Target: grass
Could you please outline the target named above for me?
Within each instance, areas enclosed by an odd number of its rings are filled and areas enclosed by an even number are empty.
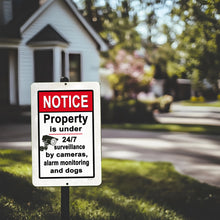
[[[220,126],[208,125],[201,125],[181,124],[139,124],[126,123],[122,124],[103,124],[102,127],[105,128],[124,129],[138,130],[147,131],[157,131],[176,132],[184,132],[191,133],[204,134],[208,134],[219,135],[220,133]]]
[[[213,102],[193,102],[189,100],[187,101],[181,101],[180,104],[187,106],[200,106],[215,107],[220,107],[220,100]]]
[[[71,219],[84,220],[140,220],[144,219],[155,220],[197,219],[201,220],[210,219],[220,219],[220,189],[206,184],[202,184],[191,178],[179,174],[170,163],[158,162],[151,163],[147,162],[127,161],[108,159],[102,161],[103,178],[103,182],[101,186],[97,187],[70,187],[70,211]],[[31,183],[31,151],[0,150],[0,207],[1,219],[7,220],[20,219],[39,219],[52,220],[60,219],[60,187],[36,188]]]

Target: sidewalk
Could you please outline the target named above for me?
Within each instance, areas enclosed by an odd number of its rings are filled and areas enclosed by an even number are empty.
[[[212,107],[188,106],[184,106],[177,103],[173,103],[171,107],[171,111],[168,113],[155,113],[155,116],[158,121],[158,122],[162,123],[183,124],[188,124],[207,125],[213,125],[220,126],[220,108],[218,107]]]

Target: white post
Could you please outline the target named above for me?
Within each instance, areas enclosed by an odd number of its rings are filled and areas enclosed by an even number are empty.
[[[65,52],[65,75],[68,79],[69,77],[69,54],[66,50]]]
[[[59,82],[61,77],[62,68],[61,63],[62,63],[61,50],[59,47],[55,47],[53,50],[53,81],[55,82]]]

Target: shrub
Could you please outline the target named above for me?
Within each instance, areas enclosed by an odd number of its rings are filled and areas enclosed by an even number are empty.
[[[173,97],[169,95],[165,95],[159,98],[158,99],[159,107],[159,111],[162,112],[169,112],[171,103],[173,102]]]
[[[205,98],[202,96],[197,97],[193,96],[190,98],[191,103],[192,102],[205,102]]]
[[[173,99],[172,98],[172,97],[167,95],[162,97],[161,97],[152,101],[140,101],[133,99],[124,100],[120,101],[116,100],[107,100],[103,98],[101,103],[102,113],[101,118],[102,116],[102,122],[105,123],[127,123],[125,122],[132,123],[152,123],[156,122],[156,121],[153,114],[154,110],[158,109],[161,112],[168,112]]]
[[[206,99],[202,96],[199,96],[198,99],[199,102],[204,102],[205,100]]]
[[[105,123],[123,123],[128,122],[133,123],[150,122],[154,122],[153,112],[152,109],[154,109],[153,104],[149,108],[149,104],[145,103],[132,99],[122,101],[110,100],[102,99],[102,117],[102,122]]]
[[[190,101],[192,102],[196,102],[197,100],[198,99],[194,96],[191,96]]]

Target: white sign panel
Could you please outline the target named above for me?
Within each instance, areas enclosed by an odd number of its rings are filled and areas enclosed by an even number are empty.
[[[100,88],[98,83],[94,82],[81,82],[77,83],[67,82],[61,82],[59,83],[33,83],[31,87],[31,93],[32,100],[31,104],[32,110],[32,168],[33,184],[36,186],[76,186],[97,185],[101,184],[101,138],[100,105]]]

